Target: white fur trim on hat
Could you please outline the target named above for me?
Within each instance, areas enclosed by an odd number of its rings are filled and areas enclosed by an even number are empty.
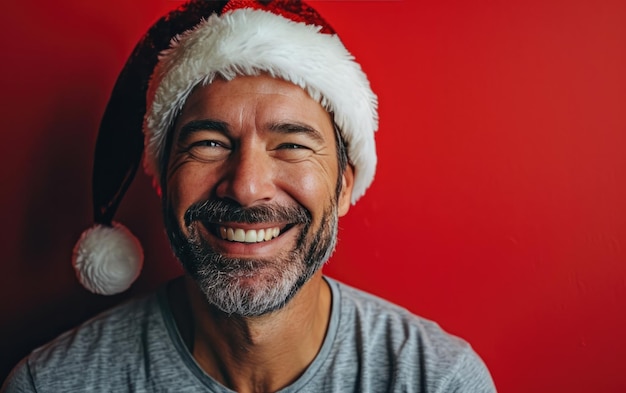
[[[348,147],[348,157],[355,170],[355,181],[351,199],[353,203],[363,195],[373,180],[377,160],[373,133],[378,129],[377,98],[360,66],[346,49],[337,36],[321,33],[319,27],[295,22],[270,12],[248,9],[239,9],[219,16],[215,14],[173,40],[170,49],[163,52],[152,76],[147,97],[147,110],[144,125],[146,143],[145,170],[158,180],[160,173],[159,161],[162,156],[167,134],[193,88],[200,84],[210,84],[217,75],[230,81],[238,75],[256,75],[263,72],[292,83],[304,89],[328,111],[334,113],[334,119]]]
[[[140,273],[143,263],[143,251],[139,241],[127,228],[118,223],[113,223],[113,227],[97,224],[84,232],[74,248],[73,257],[73,264],[79,281],[84,287],[94,293],[105,295],[110,295],[122,292],[130,287]]]

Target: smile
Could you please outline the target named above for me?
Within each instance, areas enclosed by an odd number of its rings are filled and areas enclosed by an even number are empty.
[[[280,235],[281,231],[279,227],[274,227],[259,229],[250,229],[246,230],[241,228],[237,228],[221,226],[219,228],[219,234],[222,239],[234,242],[255,243],[272,240]]]

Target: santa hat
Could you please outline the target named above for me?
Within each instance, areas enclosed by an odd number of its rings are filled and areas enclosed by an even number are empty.
[[[311,7],[298,0],[233,0],[226,2],[193,0],[159,20],[137,45],[119,76],[101,123],[96,147],[93,180],[94,226],[83,233],[74,250],[73,263],[80,283],[95,294],[114,294],[126,290],[139,275],[143,262],[143,253],[139,241],[122,225],[112,221],[116,210],[136,172],[144,154],[144,168],[158,186],[167,134],[193,88],[200,84],[210,84],[217,76],[230,80],[239,75],[256,75],[266,73],[299,86],[331,113],[347,147],[348,158],[355,171],[355,181],[351,199],[354,204],[365,192],[373,180],[376,164],[374,133],[378,128],[377,100],[364,73],[327,22]]]

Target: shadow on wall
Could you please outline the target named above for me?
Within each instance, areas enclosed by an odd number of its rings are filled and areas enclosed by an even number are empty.
[[[59,91],[57,98],[47,98],[56,105],[43,105],[50,109],[49,114],[39,115],[37,122],[46,125],[35,130],[24,144],[31,146],[18,154],[30,154],[23,160],[28,163],[21,171],[27,185],[20,193],[26,198],[17,202],[23,207],[8,212],[8,222],[17,223],[10,228],[16,232],[17,244],[8,244],[8,274],[0,278],[0,298],[11,300],[0,302],[0,314],[4,319],[0,325],[0,381],[4,380],[15,364],[32,350],[101,311],[130,297],[153,289],[168,278],[180,274],[180,269],[171,253],[161,222],[160,201],[150,186],[151,180],[140,172],[127,194],[115,218],[133,230],[144,246],[145,259],[151,263],[130,291],[114,296],[98,296],[85,291],[77,281],[71,264],[72,250],[82,231],[92,225],[91,178],[93,153],[100,115],[94,113],[94,108],[104,107],[97,99],[106,94],[95,88],[82,89],[77,86],[88,86],[93,75],[83,75],[84,84],[74,81],[70,87]]]
[[[0,361],[0,376],[3,380],[16,362],[31,350],[93,314],[95,310],[101,309],[119,301],[121,297],[106,298],[88,294],[77,283],[70,263],[73,244],[77,240],[81,228],[89,224],[91,215],[90,198],[90,182],[92,147],[95,133],[94,98],[87,89],[68,88],[67,91],[60,91],[48,114],[38,114],[38,121],[46,125],[40,130],[33,130],[29,140],[24,141],[23,146],[31,146],[20,153],[31,155],[25,158],[26,166],[19,169],[26,180],[27,187],[22,193],[26,198],[19,202],[24,208],[7,212],[9,220],[18,223],[11,229],[18,232],[19,244],[9,244],[9,255],[15,255],[6,263],[14,265],[8,269],[13,273],[0,279],[3,297],[3,315],[6,319],[0,326],[0,351],[3,355]]]

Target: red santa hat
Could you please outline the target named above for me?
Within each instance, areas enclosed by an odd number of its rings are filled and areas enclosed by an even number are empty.
[[[122,225],[111,220],[143,157],[145,171],[153,176],[157,189],[160,182],[160,162],[163,157],[167,134],[193,88],[201,84],[210,84],[217,76],[230,80],[239,75],[255,75],[263,73],[288,81],[302,88],[334,116],[334,120],[347,147],[348,158],[355,171],[355,181],[351,199],[354,204],[366,191],[373,179],[377,161],[374,138],[378,125],[377,100],[363,71],[325,20],[311,7],[298,0],[277,0],[271,1],[235,0],[220,2],[195,0],[190,2],[159,20],[140,42],[127,62],[117,81],[102,121],[96,147],[93,184],[94,226],[83,233],[74,250],[73,264],[80,282],[90,291],[101,294],[114,294],[126,290],[139,275],[143,262],[143,253],[138,240]]]

